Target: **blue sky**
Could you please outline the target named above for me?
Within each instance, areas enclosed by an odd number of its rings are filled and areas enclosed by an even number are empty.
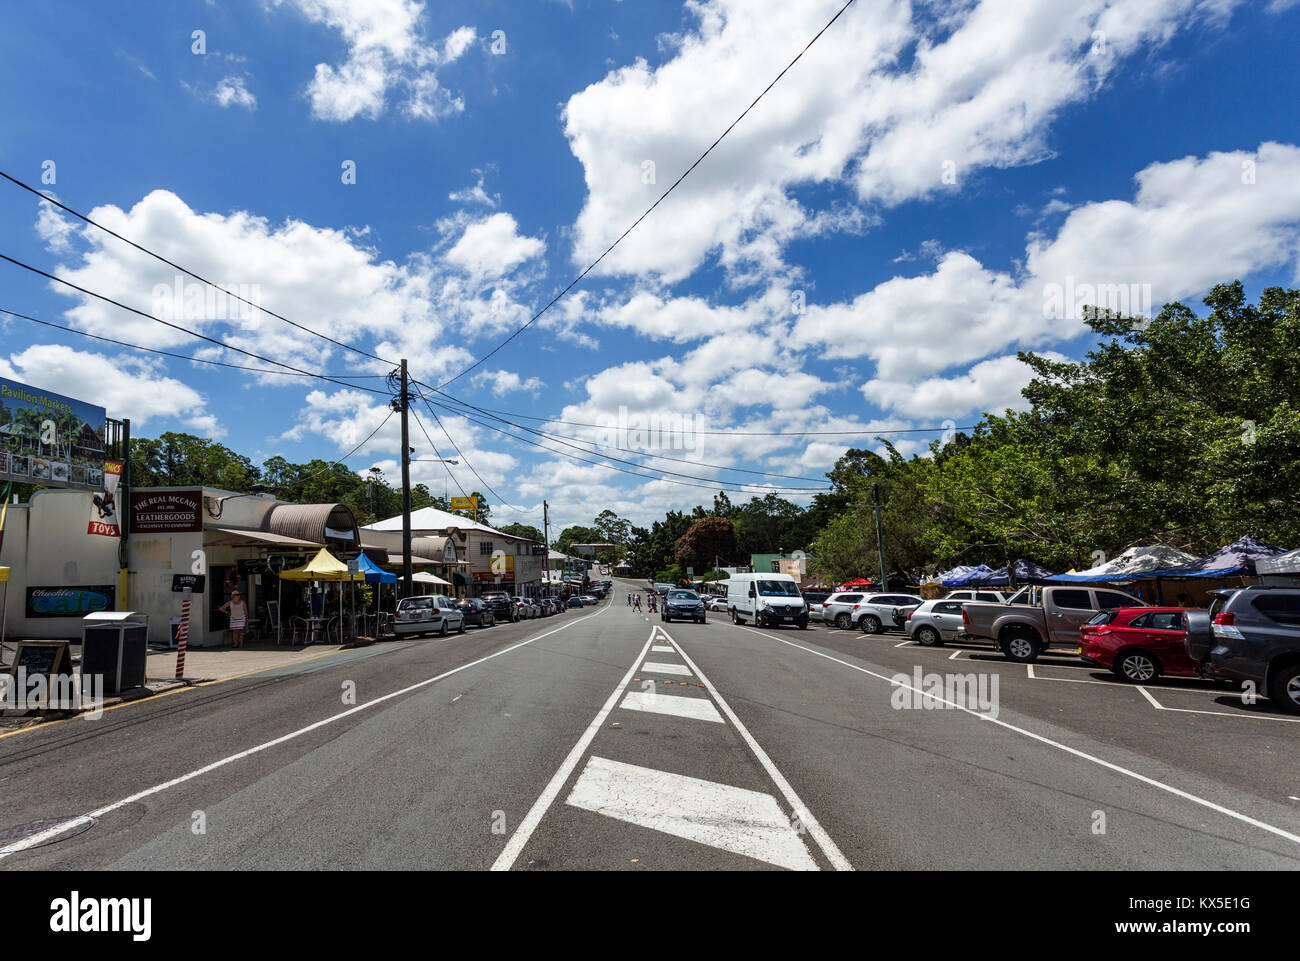
[[[685,183],[561,304],[448,391],[479,406],[571,422],[518,421],[632,461],[727,484],[818,485],[650,457],[819,479],[853,436],[777,437],[738,432],[888,430],[964,425],[1019,401],[1019,348],[1080,357],[1090,344],[1078,319],[1049,308],[1048,291],[1088,284],[1194,303],[1216,281],[1294,285],[1300,224],[1295,5],[1206,0],[856,2]],[[683,6],[599,0],[421,4],[410,0],[199,0],[118,6],[66,2],[11,10],[0,43],[0,78],[12,93],[0,122],[0,167],[128,236],[304,325],[387,358],[409,357],[415,377],[438,384],[491,349],[577,274],[668,186],[840,6],[818,0],[703,0]],[[144,435],[187,429],[256,457],[337,458],[385,421],[385,399],[325,382],[224,370],[149,356],[9,318],[0,375],[106,406]],[[165,296],[177,273],[1,184],[2,252],[230,344],[309,370],[374,375],[388,368],[269,319],[189,314]],[[493,519],[538,522],[544,497],[557,524],[584,523],[605,506],[641,522],[712,498],[708,490],[622,474],[521,444],[464,417],[439,412],[469,467],[418,463],[414,475],[435,490],[492,486],[503,500]],[[239,364],[235,355],[0,263],[0,307],[133,343]],[[348,465],[396,473],[397,423],[390,418]],[[573,426],[618,424],[654,417],[687,432],[670,437]],[[447,438],[419,408],[441,456],[452,456]],[[908,453],[935,435],[896,434]],[[344,162],[355,162],[355,184],[341,182]],[[433,455],[416,427],[417,457]]]

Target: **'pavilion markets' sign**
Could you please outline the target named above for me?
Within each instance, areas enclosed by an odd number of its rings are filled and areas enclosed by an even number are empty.
[[[11,480],[47,487],[64,487],[103,491],[104,483],[106,412],[104,408],[0,378],[0,482]]]
[[[131,533],[193,533],[202,531],[201,505],[202,491],[197,489],[177,491],[133,491],[131,495]]]
[[[113,585],[79,587],[28,587],[27,592],[26,614],[29,618],[80,617],[93,612],[114,609],[115,589]]]

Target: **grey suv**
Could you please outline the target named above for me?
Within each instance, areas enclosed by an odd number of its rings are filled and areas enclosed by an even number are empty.
[[[1281,709],[1290,713],[1300,714],[1300,588],[1245,587],[1211,592],[1215,598],[1210,610],[1210,639],[1201,633],[1189,630],[1186,643],[1188,653],[1194,660],[1203,661],[1208,647],[1208,671],[1217,677],[1238,681],[1251,681]]]

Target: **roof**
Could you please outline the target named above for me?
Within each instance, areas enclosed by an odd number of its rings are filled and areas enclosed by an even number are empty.
[[[447,529],[453,527],[462,530],[472,530],[512,539],[533,542],[529,539],[508,534],[472,520],[468,518],[432,507],[425,507],[411,513],[411,528],[413,532],[444,533]],[[399,514],[367,526],[364,530],[389,531],[401,531],[403,526],[403,516]]]
[[[341,504],[295,504],[277,503],[270,510],[263,521],[263,529],[275,534],[323,544],[328,535],[360,542],[355,518],[350,509]]]
[[[323,547],[323,542],[301,539],[265,531],[261,531],[233,528],[213,528],[218,532],[236,537],[278,546],[307,547]]]

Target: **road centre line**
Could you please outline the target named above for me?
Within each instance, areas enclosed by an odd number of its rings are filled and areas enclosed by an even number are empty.
[[[650,645],[660,629],[656,626],[632,665],[565,758],[491,866],[491,871],[505,871],[511,868],[532,836],[541,820],[549,809],[620,697],[625,694],[628,685],[636,675]]]
[[[725,700],[680,645],[669,636],[669,640],[677,647],[681,656],[738,731],[778,789],[801,823],[817,843],[826,857],[838,871],[852,871],[852,866],[776,766]]]
[[[127,805],[170,789],[178,785],[235,762],[292,740],[342,719],[405,695],[542,639],[583,621],[587,617],[579,617],[561,626],[435,676],[374,699],[313,723],[297,730],[229,756],[90,812],[83,816],[96,819]],[[11,846],[0,848],[0,860],[15,852]],[[589,616],[598,616],[610,607],[606,605]]]
[[[949,701],[941,696],[917,689],[911,685],[850,663],[830,655],[773,635],[734,624],[739,629],[770,640],[774,640],[841,665],[896,686],[902,687],[992,724],[996,725],[1143,783],[1300,845],[1300,836],[1188,792],[1036,733],[971,709],[965,705]]]

